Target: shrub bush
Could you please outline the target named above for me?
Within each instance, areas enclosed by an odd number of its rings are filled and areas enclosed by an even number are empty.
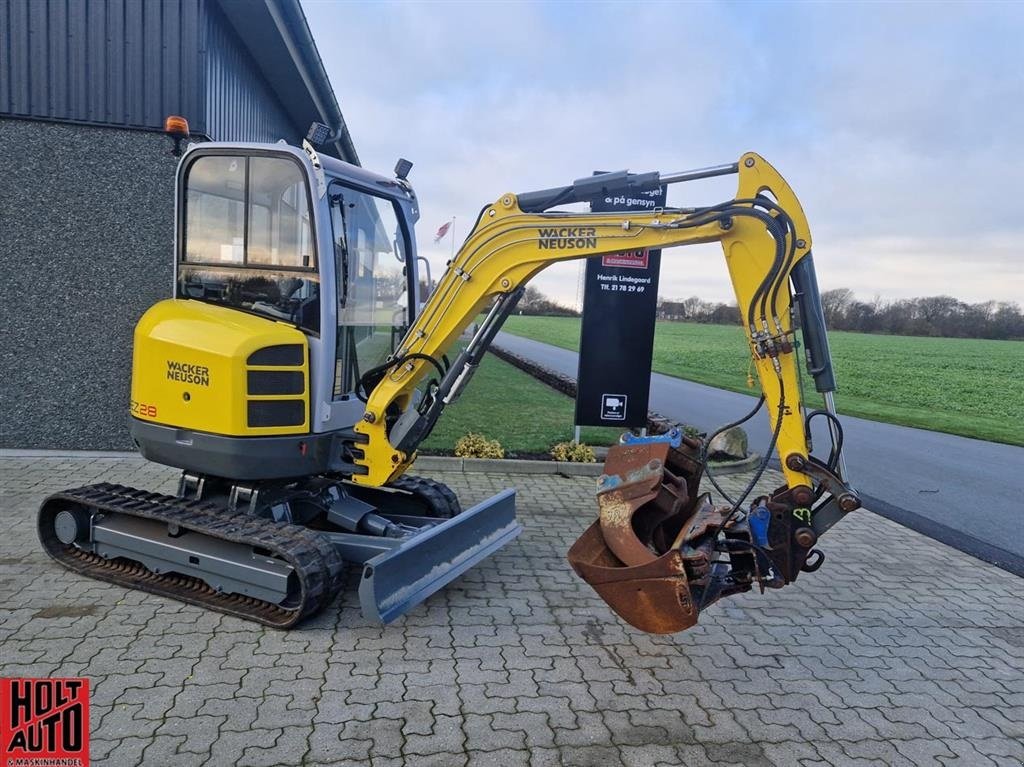
[[[460,457],[500,459],[505,458],[505,452],[499,441],[487,439],[484,435],[471,432],[458,440],[455,446],[455,456]]]
[[[589,445],[573,442],[563,442],[555,445],[551,451],[551,457],[557,461],[569,462],[590,463],[596,462],[596,457],[593,449]]]
[[[682,431],[685,436],[693,438],[700,438],[702,434],[701,430],[694,426],[687,424],[682,425]]]

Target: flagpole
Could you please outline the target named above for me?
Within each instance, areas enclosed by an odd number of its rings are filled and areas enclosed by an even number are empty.
[[[454,263],[455,247],[455,216],[453,216],[451,222],[451,259]]]

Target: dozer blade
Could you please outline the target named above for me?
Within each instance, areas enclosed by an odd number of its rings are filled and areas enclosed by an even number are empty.
[[[515,518],[515,490],[506,490],[454,517],[413,536],[391,550],[378,555],[365,563],[359,588],[360,603],[364,617],[389,623],[402,615],[473,566],[514,540],[523,531]]]
[[[723,594],[711,562],[714,537],[730,510],[713,508],[707,495],[691,497],[699,476],[687,454],[671,448],[668,443],[650,443],[612,447],[598,489],[599,518],[578,539],[567,554],[572,567],[622,619],[638,629],[652,633],[675,633],[695,625],[699,610]]]

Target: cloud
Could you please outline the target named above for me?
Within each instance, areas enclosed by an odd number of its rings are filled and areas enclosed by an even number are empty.
[[[439,270],[448,256],[447,242],[435,247],[431,235],[443,221],[456,215],[456,234],[463,238],[480,208],[503,194],[565,184],[596,169],[675,170],[731,161],[750,148],[760,152],[785,174],[800,196],[814,232],[816,260],[823,288],[848,286],[860,295],[891,297],[945,293],[969,300],[1019,300],[1024,282],[1021,247],[1024,231],[1018,193],[1019,137],[1024,134],[1024,69],[1019,62],[1019,40],[1024,30],[1024,5],[1006,4],[861,5],[826,4],[328,3],[306,1],[304,8],[364,165],[386,171],[400,154],[416,162],[412,177],[421,201],[420,247]],[[722,257],[714,245],[668,252],[663,260],[661,295],[729,299],[732,295]],[[537,287],[566,302],[577,298],[577,265],[552,267],[537,278]],[[673,192],[672,203],[708,203],[731,197],[729,183],[716,182]]]

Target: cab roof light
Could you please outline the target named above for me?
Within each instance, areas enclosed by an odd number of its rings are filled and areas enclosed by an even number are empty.
[[[397,178],[401,180],[407,180],[409,173],[413,166],[412,162],[404,158],[400,158],[395,165],[394,172]]]
[[[332,133],[330,127],[322,123],[317,122],[313,122],[310,127],[307,133],[306,140],[310,142],[314,147],[321,146],[331,141]]]

